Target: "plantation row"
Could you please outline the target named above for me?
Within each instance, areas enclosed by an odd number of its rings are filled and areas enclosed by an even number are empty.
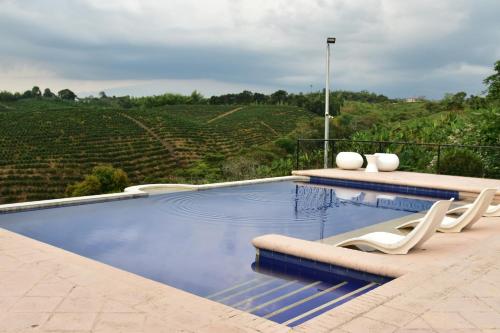
[[[294,107],[248,106],[229,114],[235,106],[212,106],[208,105],[170,106],[144,110],[118,110],[94,107],[52,104],[38,101],[30,103],[22,101],[15,103],[3,103],[3,108],[0,112],[0,203],[34,200],[62,197],[67,186],[81,180],[95,165],[110,164],[126,171],[133,185],[171,177],[179,167],[188,167],[210,153],[228,156],[236,154],[240,149],[273,141],[293,130],[299,120],[313,117],[309,113]]]

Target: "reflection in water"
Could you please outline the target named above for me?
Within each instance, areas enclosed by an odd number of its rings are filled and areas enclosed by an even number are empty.
[[[420,212],[428,210],[432,206],[433,201],[427,200],[408,198],[400,196],[381,194],[371,191],[362,191],[354,189],[344,188],[331,188],[297,184],[295,190],[295,211],[297,215],[304,211],[313,210],[325,210],[329,208],[336,207],[349,203],[363,205],[372,207],[383,208],[413,212]]]

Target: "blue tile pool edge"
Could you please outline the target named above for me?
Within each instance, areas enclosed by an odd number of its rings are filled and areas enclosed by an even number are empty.
[[[327,263],[295,256],[271,250],[259,249],[256,261],[257,263],[262,258],[271,260],[287,264],[298,266],[305,269],[315,270],[316,271],[354,278],[360,280],[379,283],[379,284],[383,284],[394,279],[394,277],[384,276],[361,271]]]
[[[422,196],[444,199],[455,198],[455,200],[459,200],[459,192],[457,191],[437,189],[402,185],[371,182],[333,178],[328,178],[312,176],[311,175],[309,183],[314,184],[344,187],[371,190],[383,192],[399,193],[404,194]]]

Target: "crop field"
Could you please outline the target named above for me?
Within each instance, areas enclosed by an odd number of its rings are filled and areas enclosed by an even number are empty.
[[[110,164],[126,171],[132,184],[140,184],[152,179],[167,178],[178,168],[187,167],[209,153],[221,153],[227,156],[235,155],[241,148],[268,143],[292,131],[299,120],[310,118],[311,114],[296,107],[280,106],[246,106],[239,108],[232,106],[193,105],[189,106],[168,106],[150,109],[126,110],[99,108],[76,104],[60,105],[56,103],[17,103],[4,103],[0,109],[0,203],[36,200],[63,197],[67,185],[81,180],[97,164]]]

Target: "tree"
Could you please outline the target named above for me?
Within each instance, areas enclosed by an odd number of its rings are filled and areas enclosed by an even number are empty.
[[[254,98],[253,96],[254,101],[258,104],[262,104],[266,102],[267,98],[268,97],[264,94],[260,93],[254,93]]]
[[[491,100],[495,100],[500,101],[500,60],[497,60],[494,66],[495,73],[491,75],[484,79],[484,84],[487,85],[487,98]]]
[[[93,168],[92,170],[92,174],[86,176],[85,179],[81,182],[68,186],[66,190],[67,196],[80,196],[100,194],[120,192],[124,190],[129,184],[129,180],[127,174],[122,169],[114,168],[109,165],[101,165]]]
[[[99,98],[103,99],[107,98],[107,96],[105,92],[103,91],[101,91],[98,93],[99,97]]]
[[[469,106],[471,109],[476,110],[483,108],[485,108],[487,105],[486,98],[478,96],[472,95],[470,95],[466,102]]]
[[[283,90],[279,90],[271,94],[271,99],[274,104],[278,104],[281,105],[285,102],[288,95],[289,94],[285,91]]]
[[[467,95],[465,92],[459,92],[455,94],[447,93],[446,93],[442,101],[443,104],[446,110],[452,110],[463,109],[464,107],[465,99]]]
[[[77,96],[77,95],[70,90],[68,89],[64,89],[58,92],[58,97],[63,100],[70,100],[74,101]]]
[[[7,91],[0,91],[0,101],[4,101],[6,102],[11,101],[15,101],[17,99],[15,95]]]
[[[203,102],[204,98],[202,94],[195,90],[191,93],[190,98],[190,103],[193,104],[201,104]]]
[[[42,96],[45,98],[51,98],[55,97],[55,94],[51,92],[52,91],[48,88],[45,88]]]
[[[33,96],[33,94],[31,90],[26,90],[21,96],[21,98],[32,98]]]
[[[31,91],[32,92],[32,96],[35,97],[41,97],[42,94],[40,88],[38,86],[34,86]]]
[[[247,90],[244,90],[236,96],[236,100],[237,104],[249,104],[253,102],[253,97],[254,99],[253,93]]]

